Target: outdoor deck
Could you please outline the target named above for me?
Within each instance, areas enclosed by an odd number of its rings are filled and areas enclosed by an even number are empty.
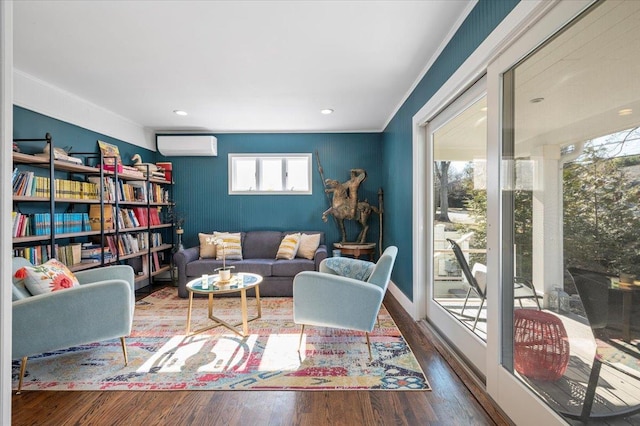
[[[517,373],[514,373],[552,408],[559,412],[579,413],[581,410],[595,351],[595,342],[590,328],[584,318],[573,313],[561,314],[544,310],[560,318],[567,332],[570,348],[570,358],[568,367],[564,375],[559,380],[551,382],[530,379]],[[640,381],[607,366],[603,365],[592,412],[597,414],[618,411],[623,408],[640,404]],[[453,313],[460,321],[471,329],[479,303],[479,299],[470,299],[465,310],[465,315],[461,317],[460,313],[465,297],[437,298],[439,303]],[[604,425],[640,425],[640,413],[632,417],[596,423]],[[475,332],[481,339],[486,339],[486,306],[482,310]],[[523,304],[526,309],[536,309],[532,301],[524,300]],[[578,422],[569,421],[573,424],[582,424]]]

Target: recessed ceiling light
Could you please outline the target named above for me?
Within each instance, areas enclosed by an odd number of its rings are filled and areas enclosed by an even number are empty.
[[[627,116],[632,114],[633,112],[634,111],[630,108],[626,108],[618,111],[618,115],[621,116]]]
[[[539,98],[534,98],[529,101],[532,103],[539,103],[545,100],[544,99],[543,97],[537,97]]]
[[[186,111],[180,110],[174,110],[173,112],[177,115],[184,116],[188,115]]]
[[[335,111],[332,109],[326,108],[328,109],[322,109],[320,112],[325,115],[328,115],[333,113]]]

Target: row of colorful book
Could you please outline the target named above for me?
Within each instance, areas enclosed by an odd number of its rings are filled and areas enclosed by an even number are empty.
[[[21,237],[35,235],[49,235],[51,230],[51,215],[47,213],[24,214],[16,211],[12,211],[12,237]],[[91,229],[88,213],[54,213],[54,231],[59,234],[90,231]]]
[[[145,232],[146,233],[127,233],[116,236],[112,235],[106,236],[110,254],[118,253],[121,255],[127,255],[137,253],[141,251],[149,249],[149,234]],[[151,239],[152,247],[156,247],[162,244],[162,235],[159,233],[151,233]]]
[[[169,202],[169,191],[161,185],[152,182],[136,181],[130,181],[126,182],[119,179],[117,185],[112,177],[104,177],[103,184],[104,197],[105,201],[112,201],[116,200],[116,189],[117,191],[117,199],[122,202],[153,202],[157,203],[164,202]],[[95,184],[99,189],[100,183],[100,177],[89,177],[89,181]]]
[[[55,245],[55,257],[51,252],[51,245],[42,245],[27,247],[21,247],[13,249],[13,257],[23,257],[31,262],[32,264],[37,265],[44,263],[54,257],[62,263],[69,267],[76,264],[81,263],[81,243],[63,246]]]
[[[122,230],[127,229],[157,225],[162,225],[158,208],[135,207],[130,209],[124,208],[117,209],[113,206],[105,206],[101,214],[101,206],[97,205],[90,206],[89,215],[90,226],[92,230],[101,230],[101,220],[103,221],[105,230],[111,230],[115,229],[114,216],[117,220],[118,228]]]
[[[27,196],[48,198],[50,194],[50,180],[48,177],[38,176],[31,171],[19,171],[15,169],[12,177],[13,191],[13,195],[18,196]],[[99,199],[98,187],[95,183],[60,179],[55,179],[54,184],[55,185],[54,192],[56,198],[65,199]]]

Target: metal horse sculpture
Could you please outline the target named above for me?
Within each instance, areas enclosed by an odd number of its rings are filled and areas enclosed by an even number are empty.
[[[332,204],[330,208],[323,212],[322,219],[326,223],[328,215],[333,215],[337,222],[341,233],[341,242],[346,244],[346,233],[344,223],[344,219],[355,220],[360,224],[362,228],[358,236],[357,243],[362,244],[366,242],[366,236],[369,229],[368,220],[372,211],[378,214],[378,209],[367,202],[369,201],[357,201],[356,197],[348,193],[348,186],[332,179],[326,179],[324,184],[328,187],[324,191],[328,193],[333,193]]]

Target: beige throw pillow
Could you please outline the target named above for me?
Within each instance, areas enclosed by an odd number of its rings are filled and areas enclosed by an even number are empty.
[[[296,256],[299,257],[312,260],[314,259],[315,253],[320,244],[320,234],[302,234],[300,240],[298,251]]]
[[[215,238],[217,239],[221,239],[225,245],[224,250],[224,255],[226,260],[243,260],[242,254],[241,237],[241,233],[226,233],[214,232]],[[218,246],[216,254],[216,260],[223,260],[223,248]]]
[[[215,238],[215,234],[209,234],[199,233],[200,249],[200,259],[212,258],[216,258],[216,245],[212,242]],[[210,243],[207,242],[207,239],[210,239]]]
[[[300,232],[295,234],[289,234],[284,237],[281,242],[275,259],[279,259],[292,260],[296,255],[300,242]]]

